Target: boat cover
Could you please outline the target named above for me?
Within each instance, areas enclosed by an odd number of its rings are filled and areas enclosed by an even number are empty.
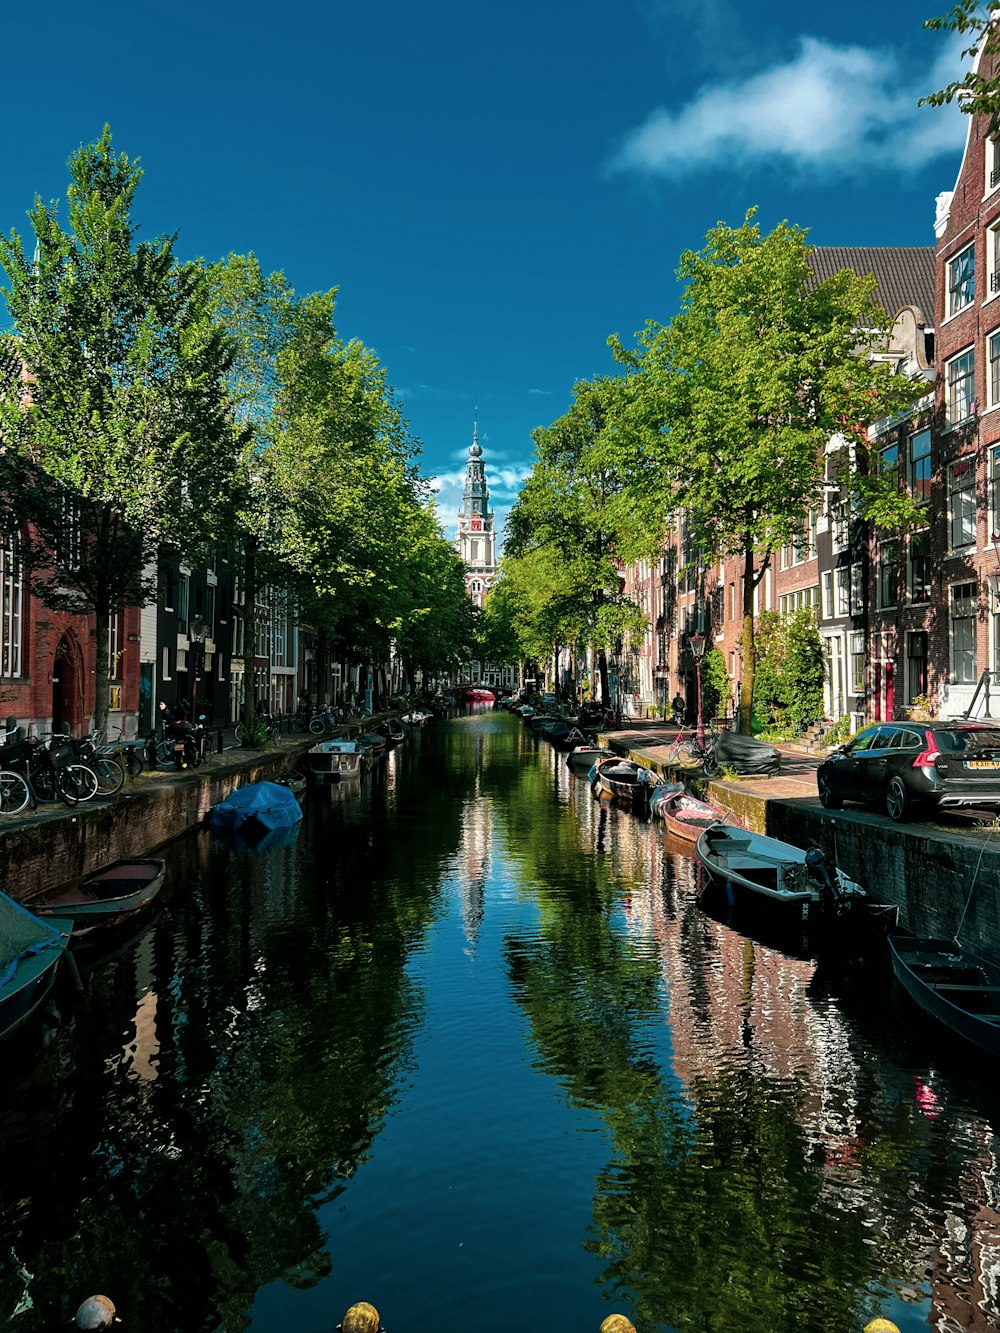
[[[206,819],[212,829],[237,831],[251,819],[266,832],[279,828],[289,827],[302,819],[302,812],[294,793],[285,785],[265,781],[237,788],[225,801],[212,806]]]
[[[716,742],[715,756],[719,766],[732,769],[739,774],[753,774],[774,775],[780,771],[781,755],[775,747],[747,736],[725,731],[720,734]]]
[[[62,931],[42,920],[4,894],[0,892],[0,988],[10,981],[21,959],[43,952],[55,943],[60,950],[64,947]]]

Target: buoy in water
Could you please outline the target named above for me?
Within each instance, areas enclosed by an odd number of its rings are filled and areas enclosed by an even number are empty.
[[[340,1326],[342,1333],[379,1333],[381,1326],[379,1313],[372,1305],[366,1302],[359,1302],[349,1308],[344,1317]]]
[[[627,1317],[621,1314],[615,1313],[605,1318],[600,1327],[600,1333],[636,1333],[635,1327]]]
[[[113,1325],[115,1317],[115,1307],[112,1301],[104,1295],[96,1295],[89,1298],[82,1303],[76,1312],[75,1321],[77,1328],[84,1330],[93,1330],[109,1328]]]

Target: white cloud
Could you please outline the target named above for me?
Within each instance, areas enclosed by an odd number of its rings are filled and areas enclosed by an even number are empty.
[[[789,61],[728,84],[718,82],[702,87],[686,105],[676,110],[660,107],[642,125],[627,134],[610,169],[656,176],[678,177],[699,169],[724,167],[728,171],[769,160],[793,165],[801,170],[843,174],[877,165],[905,172],[919,169],[938,156],[960,148],[967,126],[957,107],[940,110],[917,106],[918,98],[948,82],[960,70],[956,43],[940,43],[936,66],[904,76],[894,52],[835,45],[810,37],[801,37],[796,54]]]

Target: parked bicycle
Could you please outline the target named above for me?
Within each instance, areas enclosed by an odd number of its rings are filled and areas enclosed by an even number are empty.
[[[4,732],[0,741],[0,815],[16,815],[29,806],[36,809],[37,801],[31,788],[27,773],[27,764],[33,747],[30,742],[20,739],[20,728],[15,728],[10,731]]]
[[[697,731],[686,737],[682,729],[667,750],[667,762],[701,767],[706,777],[713,777],[717,775],[721,767],[716,755],[716,751],[721,730],[713,726],[702,728],[703,739],[699,741]]]
[[[112,758],[122,765],[129,776],[136,777],[142,770],[144,765],[143,756],[145,745],[141,738],[125,739],[124,728],[120,728],[113,738],[109,740],[106,731],[92,731],[90,738],[98,755],[104,755]]]
[[[39,801],[61,801],[69,807],[96,796],[99,786],[98,777],[88,765],[79,762],[70,738],[62,733],[57,733],[34,743],[28,762],[28,782]]]
[[[317,711],[308,722],[308,730],[314,734],[321,734],[329,730],[337,729],[346,719],[342,709],[327,706]]]
[[[266,736],[272,743],[277,742],[281,733],[281,726],[280,717],[273,717],[263,714],[257,714],[257,722],[266,724]],[[241,720],[235,725],[235,738],[242,745],[247,735],[246,723]],[[313,728],[310,722],[310,731]]]

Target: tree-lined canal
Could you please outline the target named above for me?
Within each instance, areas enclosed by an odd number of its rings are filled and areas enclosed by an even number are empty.
[[[617,1308],[644,1329],[855,1333],[877,1312],[908,1329],[993,1329],[1000,1316],[1000,1220],[995,1073],[980,1057],[929,1039],[918,1018],[892,994],[882,959],[832,966],[740,936],[699,910],[694,864],[656,828],[596,802],[556,753],[507,715],[481,712],[429,725],[365,781],[316,795],[295,843],[253,857],[231,853],[199,833],[169,849],[169,882],[157,915],[136,940],[83,976],[83,995],[63,1004],[61,1022],[5,1048],[0,1100],[0,1313],[21,1333],[64,1326],[84,1296],[104,1291],[132,1330],[330,1330],[354,1300],[373,1301],[392,1333],[549,1327],[586,1332]]]

